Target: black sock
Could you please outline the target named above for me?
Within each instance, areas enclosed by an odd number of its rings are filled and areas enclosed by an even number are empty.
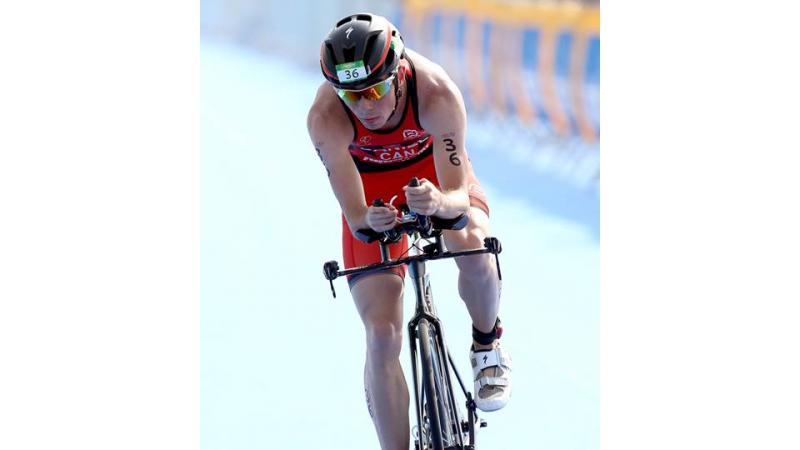
[[[500,338],[502,334],[502,325],[499,316],[492,330],[488,333],[484,333],[478,330],[473,326],[472,329],[472,334],[474,341],[482,345],[488,345],[492,344],[495,340]]]

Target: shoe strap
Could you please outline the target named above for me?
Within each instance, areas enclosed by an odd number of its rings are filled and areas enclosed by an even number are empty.
[[[506,370],[510,370],[511,366],[511,359],[509,354],[500,347],[496,347],[489,350],[480,350],[471,352],[471,363],[472,365],[474,378],[477,379],[479,374],[486,368],[495,367],[499,366]]]
[[[479,386],[479,389],[485,386],[490,386],[494,387],[499,386],[510,386],[510,382],[507,378],[495,377],[484,376],[476,380],[476,382]]]

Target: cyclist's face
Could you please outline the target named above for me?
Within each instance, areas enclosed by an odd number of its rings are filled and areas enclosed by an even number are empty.
[[[378,99],[375,99],[376,95],[369,95],[359,96],[354,99],[343,98],[345,103],[367,129],[376,130],[385,126],[394,109],[396,100],[393,87],[388,89],[385,94]],[[395,82],[392,79],[390,83]]]

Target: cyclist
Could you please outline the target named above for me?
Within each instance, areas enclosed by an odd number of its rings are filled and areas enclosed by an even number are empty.
[[[363,243],[352,236],[355,230],[369,228],[381,232],[397,225],[398,205],[405,203],[416,213],[450,219],[468,213],[470,221],[465,229],[442,233],[448,250],[481,249],[484,237],[490,235],[488,202],[474,173],[465,148],[466,111],[460,91],[440,66],[406,47],[397,29],[384,17],[371,14],[356,14],[340,19],[321,44],[320,63],[325,80],[319,88],[308,115],[308,131],[315,148],[326,169],[334,193],[342,210],[343,260],[347,268],[381,261],[379,245]],[[367,350],[364,377],[368,406],[383,450],[409,449],[409,393],[399,360],[403,338],[402,306],[405,266],[349,278],[350,291],[366,331]],[[469,352],[475,378],[476,405],[483,411],[494,411],[507,405],[511,390],[510,356],[499,346],[502,329],[498,316],[500,289],[494,258],[486,254],[455,259],[459,270],[458,289],[472,320],[473,344]],[[397,259],[407,246],[406,238],[390,247],[391,256]],[[420,179],[420,187],[406,186],[413,175]],[[386,206],[370,206],[376,197],[385,200]]]

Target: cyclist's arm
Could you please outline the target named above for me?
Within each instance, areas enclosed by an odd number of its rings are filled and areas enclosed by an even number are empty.
[[[324,106],[323,91],[328,86],[323,86],[318,94],[317,99],[308,114],[307,123],[309,135],[318,155],[322,161],[327,172],[330,184],[351,230],[369,228],[365,219],[367,211],[367,206],[364,201],[364,191],[359,175],[348,149],[353,136],[352,125],[342,111],[332,111]]]
[[[442,70],[440,75],[432,75],[433,82],[424,88],[420,95],[422,100],[420,119],[422,126],[435,137],[433,152],[437,176],[443,195],[442,204],[435,215],[444,218],[454,218],[469,211],[469,201],[467,183],[467,166],[468,162],[465,147],[466,111],[460,91]]]

